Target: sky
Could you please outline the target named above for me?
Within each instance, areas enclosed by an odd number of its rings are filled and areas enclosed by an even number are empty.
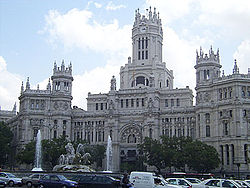
[[[195,64],[196,52],[201,46],[206,54],[212,45],[215,52],[219,47],[222,68],[226,75],[232,74],[234,59],[236,59],[241,73],[246,74],[250,65],[250,0],[244,0],[125,0],[49,0],[0,0],[0,105],[2,110],[11,110],[15,102],[19,104],[20,89],[22,81],[26,84],[27,76],[33,89],[37,88],[38,83],[40,89],[45,89],[48,81],[52,74],[54,62],[60,65],[63,59],[67,66],[71,61],[73,68],[73,99],[72,104],[86,110],[86,100],[88,93],[105,93],[109,91],[112,74],[116,77],[119,89],[119,68],[127,63],[127,58],[132,55],[132,44],[131,37],[135,13],[138,8],[143,15],[149,7],[155,7],[162,20],[163,32],[163,60],[169,70],[173,70],[174,76],[174,88],[191,87],[195,96]]]

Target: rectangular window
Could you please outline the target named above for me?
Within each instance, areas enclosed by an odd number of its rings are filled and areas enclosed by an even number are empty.
[[[180,101],[181,100],[177,99],[177,106],[180,106]]]
[[[174,105],[174,99],[171,99],[171,107],[175,106]]]
[[[148,51],[146,49],[145,53],[146,51],[145,58],[146,59],[148,59]]]
[[[140,51],[138,51],[138,60],[140,60]]]
[[[121,99],[121,108],[123,108],[123,99]]]
[[[103,103],[101,103],[101,110],[103,110]]]
[[[144,59],[144,51],[142,51],[142,59]]]
[[[144,38],[142,38],[142,49],[144,49]]]
[[[144,98],[142,98],[142,106],[144,106]]]
[[[168,99],[165,99],[165,107],[168,107]]]
[[[146,36],[146,42],[145,40],[146,44],[146,50],[148,47],[148,38]]]
[[[126,108],[128,108],[129,104],[129,99],[126,99]]]
[[[98,103],[96,103],[96,110],[98,110]]]
[[[139,37],[138,44],[138,49],[140,49],[140,39]]]
[[[139,99],[137,97],[136,102],[136,106],[139,107]]]
[[[131,107],[134,107],[134,99],[131,99]]]

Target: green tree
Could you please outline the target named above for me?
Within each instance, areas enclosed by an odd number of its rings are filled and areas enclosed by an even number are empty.
[[[69,142],[64,135],[60,137],[55,139],[49,140],[43,140],[42,143],[42,152],[43,164],[52,169],[54,166],[58,164],[58,160],[61,154],[66,154],[65,145]]]
[[[166,167],[164,159],[163,150],[162,144],[161,144],[159,140],[154,140],[150,138],[146,137],[143,143],[138,145],[139,149],[143,152],[145,163],[149,164],[148,165],[154,166],[158,169],[157,170],[159,174],[161,171],[161,169],[163,169]]]
[[[24,163],[27,164],[32,164],[32,165],[34,164],[35,154],[35,141],[33,141],[25,145],[25,147],[20,151],[19,152],[17,155],[17,161],[22,164]]]
[[[188,152],[188,158],[187,165],[192,169],[198,172],[209,172],[214,169],[218,167],[220,163],[219,155],[214,147],[206,144],[200,141],[194,141],[188,144],[187,143],[186,149]]]
[[[8,127],[2,122],[0,122],[0,153],[0,166],[3,165],[9,164],[9,160],[11,152],[11,140],[12,142],[13,135],[9,127]]]

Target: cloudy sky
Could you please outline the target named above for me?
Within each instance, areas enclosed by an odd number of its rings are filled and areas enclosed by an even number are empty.
[[[51,75],[54,61],[59,65],[63,59],[67,66],[72,61],[74,78],[73,87],[73,104],[85,109],[87,93],[108,92],[112,75],[116,76],[118,83],[120,66],[124,65],[127,61],[127,57],[131,55],[131,31],[134,19],[135,9],[139,8],[141,14],[145,14],[145,9],[151,6],[156,8],[162,20],[164,36],[163,53],[163,59],[169,69],[174,70],[174,86],[179,88],[189,86],[194,89],[195,83],[195,70],[194,70],[196,51],[201,45],[206,53],[212,44],[215,51],[219,48],[220,52],[222,68],[227,75],[232,73],[234,59],[236,59],[240,68],[240,72],[246,74],[250,64],[250,0],[244,0],[125,0],[73,0],[0,0],[0,105],[2,110],[11,110],[14,103],[18,101],[22,81],[26,82],[27,77],[30,77],[30,83],[34,89],[39,84],[41,89],[45,89],[48,79]]]

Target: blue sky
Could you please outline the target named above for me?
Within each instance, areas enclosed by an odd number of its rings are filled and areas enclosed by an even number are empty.
[[[71,61],[73,65],[73,74],[74,78],[73,87],[73,104],[86,109],[86,98],[88,93],[108,92],[111,76],[115,75],[119,84],[119,68],[127,62],[127,57],[131,55],[131,31],[134,19],[135,9],[139,8],[142,15],[149,6],[156,7],[162,20],[164,36],[163,53],[163,61],[166,62],[167,68],[174,71],[175,87],[179,88],[189,86],[194,89],[195,83],[195,51],[202,46],[206,53],[212,44],[215,51],[220,48],[221,63],[226,74],[232,73],[234,59],[237,59],[241,73],[247,73],[247,68],[249,68],[250,50],[250,1],[246,0],[149,0],[91,0],[82,0],[0,0],[0,105],[2,109],[7,110],[11,109],[14,103],[18,101],[22,81],[26,82],[27,77],[30,77],[30,82],[34,89],[38,83],[41,89],[45,89],[48,79],[51,75],[54,61],[60,64],[63,58],[67,65]]]

